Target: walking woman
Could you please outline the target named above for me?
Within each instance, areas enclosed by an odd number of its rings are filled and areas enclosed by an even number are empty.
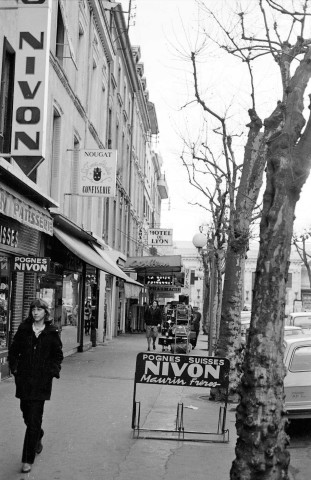
[[[41,441],[44,433],[41,427],[45,401],[50,399],[51,394],[53,377],[59,378],[63,356],[62,345],[57,327],[52,324],[47,303],[41,299],[36,299],[31,303],[28,317],[20,324],[9,350],[8,358],[10,369],[15,378],[16,390],[16,397],[20,399],[20,406],[26,426],[22,456],[22,473],[30,472],[35,459],[35,455],[41,453],[43,446]]]

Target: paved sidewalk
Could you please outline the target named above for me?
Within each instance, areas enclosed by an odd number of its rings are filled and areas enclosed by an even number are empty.
[[[46,402],[43,427],[47,434],[43,437],[44,450],[38,457],[30,474],[19,474],[24,427],[19,407],[19,402],[15,397],[15,387],[12,379],[0,382],[0,466],[0,480],[117,480],[187,480],[191,478],[198,480],[229,480],[229,472],[233,460],[236,440],[235,425],[235,406],[229,404],[226,424],[230,434],[228,443],[209,443],[160,439],[134,439],[131,427],[132,405],[136,354],[146,350],[146,340],[143,334],[121,335],[108,343],[84,352],[67,357],[64,361],[60,380],[54,382],[51,402]],[[181,399],[184,404],[184,424],[186,429],[215,432],[217,428],[219,404],[208,401],[209,389],[138,384],[137,396],[142,402],[142,413],[141,424],[145,427],[174,428],[177,402]],[[192,354],[207,356],[206,337],[201,334],[197,347]]]

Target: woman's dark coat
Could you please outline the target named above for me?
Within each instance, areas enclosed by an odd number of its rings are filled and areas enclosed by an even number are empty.
[[[19,327],[10,346],[8,358],[10,369],[15,377],[16,389],[16,397],[25,400],[49,400],[51,395],[53,377],[59,378],[59,373],[61,369],[61,363],[63,359],[62,344],[57,327],[53,325],[49,322],[45,322],[45,328],[37,338],[32,329],[32,320],[26,319]]]

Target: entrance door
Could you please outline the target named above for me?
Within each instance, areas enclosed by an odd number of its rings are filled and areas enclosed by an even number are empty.
[[[10,269],[10,260],[8,256],[4,255],[0,255],[0,373],[1,379],[9,375],[8,363],[2,359],[6,359],[9,339],[9,324],[10,316],[9,318],[10,306],[11,280]]]

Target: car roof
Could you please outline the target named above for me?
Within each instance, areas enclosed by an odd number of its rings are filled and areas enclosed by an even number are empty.
[[[302,330],[302,327],[293,325],[285,325],[284,328],[286,330]]]
[[[306,311],[304,312],[294,312],[289,314],[289,316],[293,317],[300,316],[311,316],[311,311],[306,312]]]

